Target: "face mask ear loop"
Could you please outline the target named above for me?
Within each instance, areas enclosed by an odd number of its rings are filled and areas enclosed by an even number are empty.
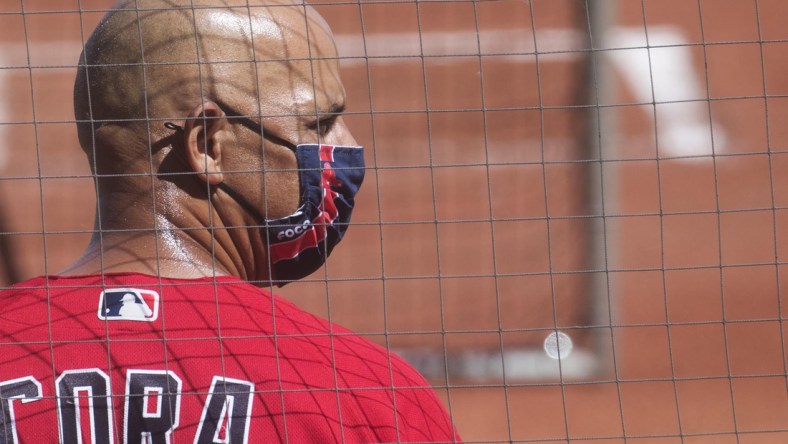
[[[171,122],[165,122],[163,126],[168,129],[181,133],[185,132],[184,131],[184,128],[175,124]]]

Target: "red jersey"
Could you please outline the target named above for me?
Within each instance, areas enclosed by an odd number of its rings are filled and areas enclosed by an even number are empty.
[[[35,278],[0,292],[0,443],[56,443],[105,444],[317,442],[458,442],[452,423],[431,387],[415,369],[387,350],[300,309],[293,304],[266,291],[230,277],[185,280],[121,273],[97,276]]]

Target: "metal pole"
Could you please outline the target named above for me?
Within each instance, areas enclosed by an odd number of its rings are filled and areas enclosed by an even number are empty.
[[[603,168],[605,161],[616,155],[618,143],[618,124],[612,111],[603,114],[604,106],[615,102],[616,94],[614,74],[606,48],[610,47],[612,31],[615,25],[618,11],[618,0],[587,0],[590,49],[588,77],[589,92],[588,133],[588,158],[596,161],[597,168],[593,168],[588,178],[587,196],[589,208],[596,217],[592,218],[589,251],[589,267],[600,272],[593,273],[589,283],[589,296],[592,300],[592,324],[599,326],[609,326],[610,339],[604,334],[594,335],[597,348],[600,352],[600,366],[598,370],[602,372],[609,371],[613,360],[611,355],[612,325],[610,299],[610,283],[608,274],[606,224],[605,217],[610,207],[610,201],[615,202],[616,189],[605,188],[605,184],[615,184],[615,177],[611,177],[611,170]]]

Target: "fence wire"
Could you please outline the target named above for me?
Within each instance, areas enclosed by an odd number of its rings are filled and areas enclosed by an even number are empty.
[[[368,148],[366,180],[348,236],[323,269],[277,292],[308,311],[338,323],[403,356],[429,377],[465,442],[776,443],[788,441],[788,380],[783,305],[788,197],[788,35],[788,4],[780,0],[546,0],[430,1],[313,1],[334,31],[347,98],[345,120],[358,142]],[[71,90],[85,38],[114,3],[108,0],[33,1],[11,0],[0,3],[0,285],[6,287],[37,275],[56,274],[80,255],[94,230],[95,188],[90,169],[78,145]],[[189,11],[215,7],[196,0]],[[245,1],[228,1],[228,7],[245,7]]]

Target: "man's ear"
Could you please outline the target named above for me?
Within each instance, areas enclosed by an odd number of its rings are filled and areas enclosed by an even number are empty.
[[[224,112],[217,104],[211,101],[205,101],[191,111],[185,123],[183,134],[183,144],[186,158],[193,171],[197,173],[199,178],[213,186],[220,184],[223,180],[221,164],[222,158],[222,143],[226,138],[229,125]]]

